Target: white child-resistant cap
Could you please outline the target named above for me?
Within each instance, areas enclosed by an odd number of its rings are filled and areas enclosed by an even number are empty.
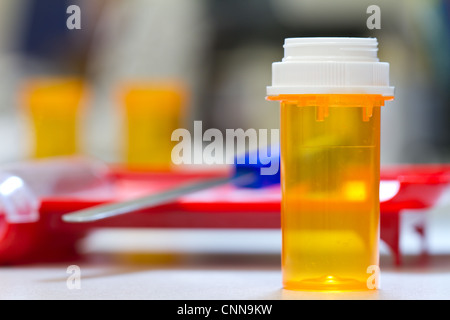
[[[281,62],[272,63],[272,86],[267,87],[267,96],[274,96],[285,94],[379,94],[385,96],[394,96],[394,87],[389,86],[389,63],[379,61],[377,55],[378,43],[376,38],[331,38],[291,38],[285,39],[284,50],[284,57]]]

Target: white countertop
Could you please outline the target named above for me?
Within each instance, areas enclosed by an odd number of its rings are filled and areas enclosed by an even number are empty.
[[[429,212],[425,215],[427,219],[427,238],[426,245],[430,254],[426,256],[420,254],[421,242],[410,226],[423,215],[411,213],[403,214],[401,248],[406,255],[402,267],[395,267],[385,245],[381,246],[381,289],[376,291],[337,293],[301,292],[283,290],[281,286],[280,257],[280,230],[167,230],[145,229],[121,229],[96,231],[88,237],[80,247],[87,257],[86,261],[73,261],[65,263],[0,267],[0,299],[435,299],[450,299],[450,212],[447,207]],[[81,289],[67,289],[67,266],[75,264],[81,268]]]
[[[214,258],[198,255],[197,261],[184,264],[164,264],[160,262],[153,264],[79,264],[81,271],[81,288],[69,290],[66,284],[69,275],[66,272],[68,264],[9,267],[0,269],[1,285],[0,299],[208,299],[383,299],[450,299],[450,256],[436,256],[431,258],[428,265],[418,268],[407,267],[396,270],[391,267],[382,268],[381,289],[377,291],[338,293],[302,292],[282,290],[281,285],[281,274],[274,255],[253,257],[253,263],[250,255],[244,258],[228,255],[215,256]]]

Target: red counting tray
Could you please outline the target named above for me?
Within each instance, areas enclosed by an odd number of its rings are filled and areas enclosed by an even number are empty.
[[[7,264],[59,260],[72,257],[76,253],[75,244],[92,230],[99,228],[215,228],[269,229],[280,228],[280,187],[276,186],[262,189],[239,189],[231,185],[226,185],[188,195],[172,203],[94,222],[77,224],[63,222],[61,216],[66,213],[100,204],[120,201],[163,191],[180,185],[210,178],[226,176],[227,172],[196,172],[158,173],[130,171],[116,167],[111,171],[109,184],[62,196],[41,199],[40,216],[38,222],[13,224],[7,223],[4,216],[0,216],[0,263]],[[382,192],[380,197],[381,221],[381,238],[392,250],[396,263],[400,265],[399,238],[399,224],[401,211],[405,209],[426,209],[433,206],[450,182],[450,165],[409,165],[382,168],[381,173]],[[423,226],[417,226],[417,231],[423,235],[425,230]]]

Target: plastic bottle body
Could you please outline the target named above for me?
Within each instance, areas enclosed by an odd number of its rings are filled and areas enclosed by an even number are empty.
[[[162,84],[142,83],[144,84],[128,85],[125,90],[124,99],[125,116],[127,132],[126,137],[126,155],[127,163],[133,167],[141,167],[154,170],[166,170],[170,169],[172,163],[171,158],[171,152],[175,143],[171,141],[172,132],[182,125],[184,101],[184,92],[181,86],[170,84]]]
[[[369,267],[378,266],[379,212],[380,108],[384,103],[384,97],[377,95],[349,95],[331,94],[329,95],[295,95],[273,98],[281,101],[282,235],[283,242],[282,259],[283,283],[285,288],[301,290],[354,290],[367,289],[367,281],[373,272],[368,273]]]
[[[363,38],[332,37],[328,38],[285,38],[283,60],[272,64],[272,85],[267,88],[268,99],[281,101],[281,148],[282,224],[283,243],[282,254],[283,282],[285,288],[299,290],[360,290],[377,288],[378,277],[380,139],[380,110],[386,100],[393,100],[394,88],[389,83],[389,64],[378,60],[378,41],[374,38]]]
[[[38,158],[73,155],[77,153],[78,149],[77,125],[81,107],[80,105],[85,91],[84,83],[79,79],[65,78],[49,78],[47,79],[36,79],[29,82],[24,93],[24,102],[28,107],[32,119],[34,138],[34,157]]]

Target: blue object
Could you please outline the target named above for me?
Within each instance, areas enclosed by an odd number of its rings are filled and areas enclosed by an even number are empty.
[[[253,174],[253,176],[249,179],[234,179],[233,182],[236,186],[246,188],[261,188],[277,184],[280,184],[280,155],[279,148],[275,148],[276,152],[272,152],[269,156],[261,156],[261,150],[253,151],[236,157],[234,167],[234,177],[236,178],[244,175]]]

